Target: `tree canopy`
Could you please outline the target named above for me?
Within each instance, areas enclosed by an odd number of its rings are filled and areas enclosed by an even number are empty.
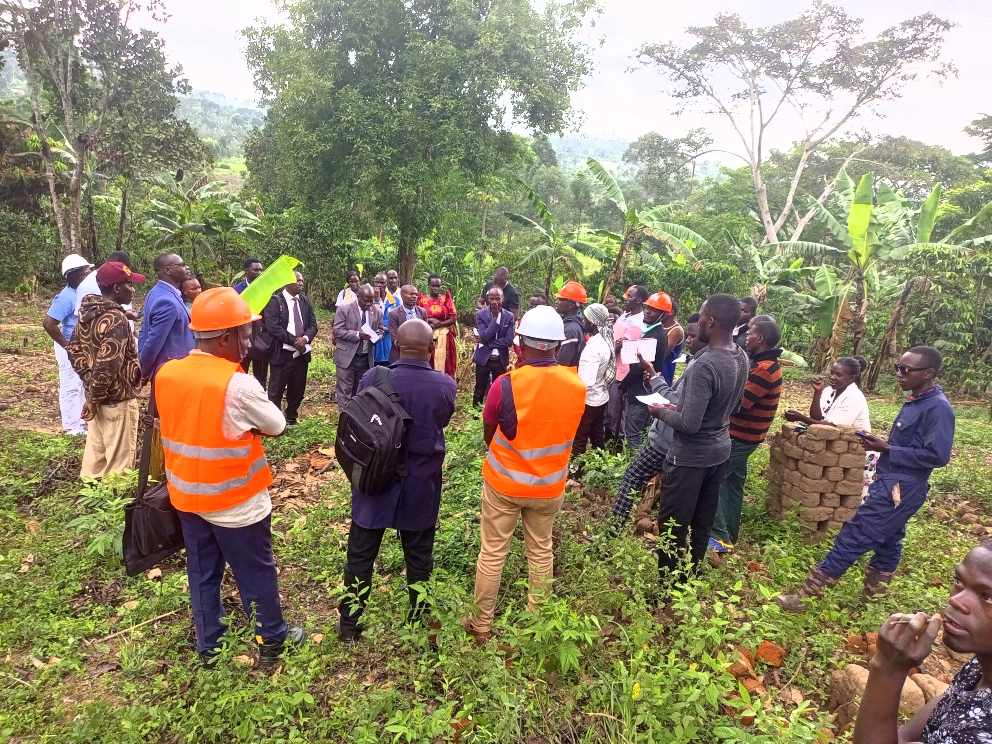
[[[286,0],[279,5],[289,20],[285,23],[248,29],[248,60],[255,72],[256,84],[271,107],[261,136],[252,139],[247,152],[248,165],[291,203],[312,208],[329,201],[337,204],[330,211],[342,218],[339,239],[360,226],[391,225],[398,235],[400,276],[407,282],[413,275],[419,242],[431,235],[441,222],[446,182],[459,173],[479,181],[522,154],[517,139],[508,131],[511,122],[541,133],[562,131],[568,121],[570,98],[590,68],[589,48],[577,38],[584,18],[595,8],[595,0],[568,0],[537,4],[524,0],[493,3],[483,0]]]

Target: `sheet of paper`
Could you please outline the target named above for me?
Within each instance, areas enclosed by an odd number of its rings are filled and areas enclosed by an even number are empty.
[[[650,395],[640,396],[636,396],[637,400],[647,405],[651,405],[656,404],[661,405],[671,402],[667,399],[656,392]]]
[[[655,357],[657,346],[657,339],[651,338],[646,339],[630,340],[624,340],[621,349],[621,361],[626,364],[637,364],[638,360],[637,355],[639,351],[645,360],[653,361]]]
[[[380,340],[381,336],[373,330],[368,322],[367,322],[362,326],[361,330],[369,336],[372,343],[376,343]]]

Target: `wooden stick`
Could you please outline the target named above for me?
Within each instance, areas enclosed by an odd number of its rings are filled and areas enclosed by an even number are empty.
[[[176,614],[182,611],[182,609],[177,609],[140,623],[97,640],[89,640],[83,641],[88,644],[108,641],[113,638],[130,632],[138,628]]]

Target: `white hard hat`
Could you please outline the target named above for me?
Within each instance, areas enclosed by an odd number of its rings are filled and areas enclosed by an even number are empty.
[[[63,276],[72,271],[81,268],[88,267],[92,268],[93,265],[80,255],[76,254],[70,254],[63,259],[61,270]]]
[[[561,341],[565,339],[563,320],[553,308],[544,304],[530,310],[523,316],[517,333],[523,338],[537,339],[547,341]]]

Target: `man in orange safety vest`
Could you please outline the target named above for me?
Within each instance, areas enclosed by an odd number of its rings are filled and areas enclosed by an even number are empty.
[[[519,328],[521,358],[515,370],[498,378],[489,391],[483,412],[484,434],[490,452],[484,462],[481,516],[481,551],[478,559],[474,599],[477,609],[461,621],[466,631],[481,643],[489,639],[503,568],[518,518],[522,518],[529,568],[529,610],[533,610],[547,587],[553,570],[552,527],[563,502],[572,443],[585,407],[586,388],[573,369],[558,364],[555,353],[566,337],[562,318],[549,306],[537,306],[524,315]]]
[[[260,319],[233,287],[206,290],[193,301],[190,324],[198,345],[187,357],[166,362],[157,373],[154,389],[159,414],[170,498],[179,515],[187,553],[187,568],[199,655],[208,664],[219,654],[221,638],[226,628],[220,589],[226,563],[230,565],[247,615],[255,618],[260,668],[274,667],[287,644],[300,644],[305,636],[302,627],[287,628],[281,609],[276,570],[271,544],[271,503],[268,488],[273,481],[259,435],[278,436],[285,430],[286,420],[253,376],[245,374],[240,364],[251,345],[252,323]]]

